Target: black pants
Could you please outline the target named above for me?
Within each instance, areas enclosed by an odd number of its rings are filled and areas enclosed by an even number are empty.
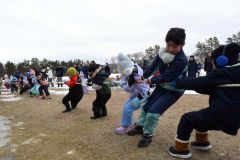
[[[43,90],[46,95],[47,96],[51,95],[50,94],[48,90],[48,85],[43,85],[45,86],[40,86],[39,88],[39,92],[42,97],[43,94]]]
[[[230,122],[227,121],[228,118],[226,118],[226,120],[223,119],[224,115],[216,116],[216,114],[207,108],[205,109],[204,109],[197,111],[186,113],[182,116],[180,121],[178,125],[177,134],[177,138],[181,140],[188,141],[193,130],[194,129],[195,129],[200,132],[206,132],[210,130],[220,130],[228,134],[233,135],[237,134],[238,127],[237,124]]]
[[[93,105],[92,110],[94,114],[94,116],[105,116],[107,115],[107,111],[106,104],[111,97],[111,92],[109,93],[105,93],[101,91],[103,90],[100,90],[96,91],[96,98],[93,102]]]
[[[17,92],[18,92],[18,86],[17,88],[16,84],[11,84],[11,90],[12,94],[14,91]]]
[[[72,91],[68,91],[70,92],[65,96],[64,97],[62,100],[62,103],[65,105],[66,109],[66,110],[70,111],[72,107],[72,109],[75,109],[76,108],[78,104],[81,100],[83,96],[83,93],[82,88],[79,88]],[[69,103],[69,101],[71,103],[71,107]]]
[[[20,95],[21,95],[29,89],[31,88],[27,85],[23,85],[23,86],[20,91]]]

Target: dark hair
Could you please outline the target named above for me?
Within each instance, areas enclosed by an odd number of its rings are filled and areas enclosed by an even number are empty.
[[[240,51],[240,46],[236,43],[232,43],[228,44],[226,48],[225,55],[228,59],[228,64],[226,65],[233,65],[237,63],[238,63],[238,59]],[[211,55],[210,59],[214,61],[215,66],[217,66],[216,64],[216,60],[219,56],[223,55],[223,53],[224,45],[223,45],[219,47],[214,50]]]
[[[167,42],[171,41],[178,45],[184,45],[185,43],[186,33],[185,35],[185,30],[181,28],[171,28],[168,32],[166,36],[165,41]]]
[[[35,76],[37,76],[41,74],[40,71],[36,70],[35,72]]]
[[[196,62],[194,55],[192,55],[189,57],[189,61],[191,57],[192,58],[194,62],[195,60]]]
[[[138,72],[138,70],[137,66],[133,66],[135,67],[132,72],[130,76],[128,78],[128,84],[130,87],[135,83],[135,79],[134,78],[135,74],[139,73]]]
[[[93,60],[89,63],[95,64],[97,63]]]
[[[90,64],[88,70],[89,72],[93,72],[101,66],[98,64]]]

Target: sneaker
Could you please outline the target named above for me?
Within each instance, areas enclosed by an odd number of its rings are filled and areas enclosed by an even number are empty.
[[[197,149],[205,151],[208,150],[212,149],[212,144],[211,146],[210,142],[206,142],[202,143],[192,142],[191,145],[191,147]]]
[[[115,132],[118,134],[123,134],[128,132],[130,128],[128,127],[121,126],[117,128],[116,127]]]

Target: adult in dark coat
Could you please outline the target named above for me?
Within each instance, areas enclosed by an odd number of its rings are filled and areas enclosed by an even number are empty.
[[[204,71],[207,73],[205,74],[209,74],[213,69],[213,66],[210,58],[211,54],[212,53],[208,53],[208,55],[205,59],[204,66]]]
[[[201,68],[202,70],[202,65],[199,61],[199,63],[197,63],[198,70],[197,75],[198,78],[200,76]]]
[[[106,63],[105,70],[108,74],[109,72],[109,76],[111,73],[110,68],[108,63]]]
[[[194,58],[194,56],[190,56],[188,66],[188,78],[196,78],[196,75],[198,71],[198,67],[196,62]]]
[[[63,86],[62,78],[64,75],[64,68],[60,65],[59,64],[56,70],[55,69],[56,73],[58,87],[60,87],[60,84],[62,88]]]
[[[74,64],[74,67],[79,74],[81,70],[81,69],[78,64]]]

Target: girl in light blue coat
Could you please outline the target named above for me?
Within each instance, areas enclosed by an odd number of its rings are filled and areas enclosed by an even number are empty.
[[[124,76],[120,82],[119,83],[122,88],[127,92],[129,93],[129,97],[128,99],[125,103],[123,107],[122,118],[120,127],[116,128],[115,132],[118,134],[122,134],[128,132],[132,124],[132,120],[133,112],[137,110],[146,103],[149,93],[149,89],[150,89],[149,85],[144,82],[142,78],[143,74],[143,70],[138,65],[134,65],[129,58],[124,56],[122,54],[118,56],[118,65],[120,72]],[[128,65],[122,61],[129,61]],[[121,64],[125,64],[121,66]]]

